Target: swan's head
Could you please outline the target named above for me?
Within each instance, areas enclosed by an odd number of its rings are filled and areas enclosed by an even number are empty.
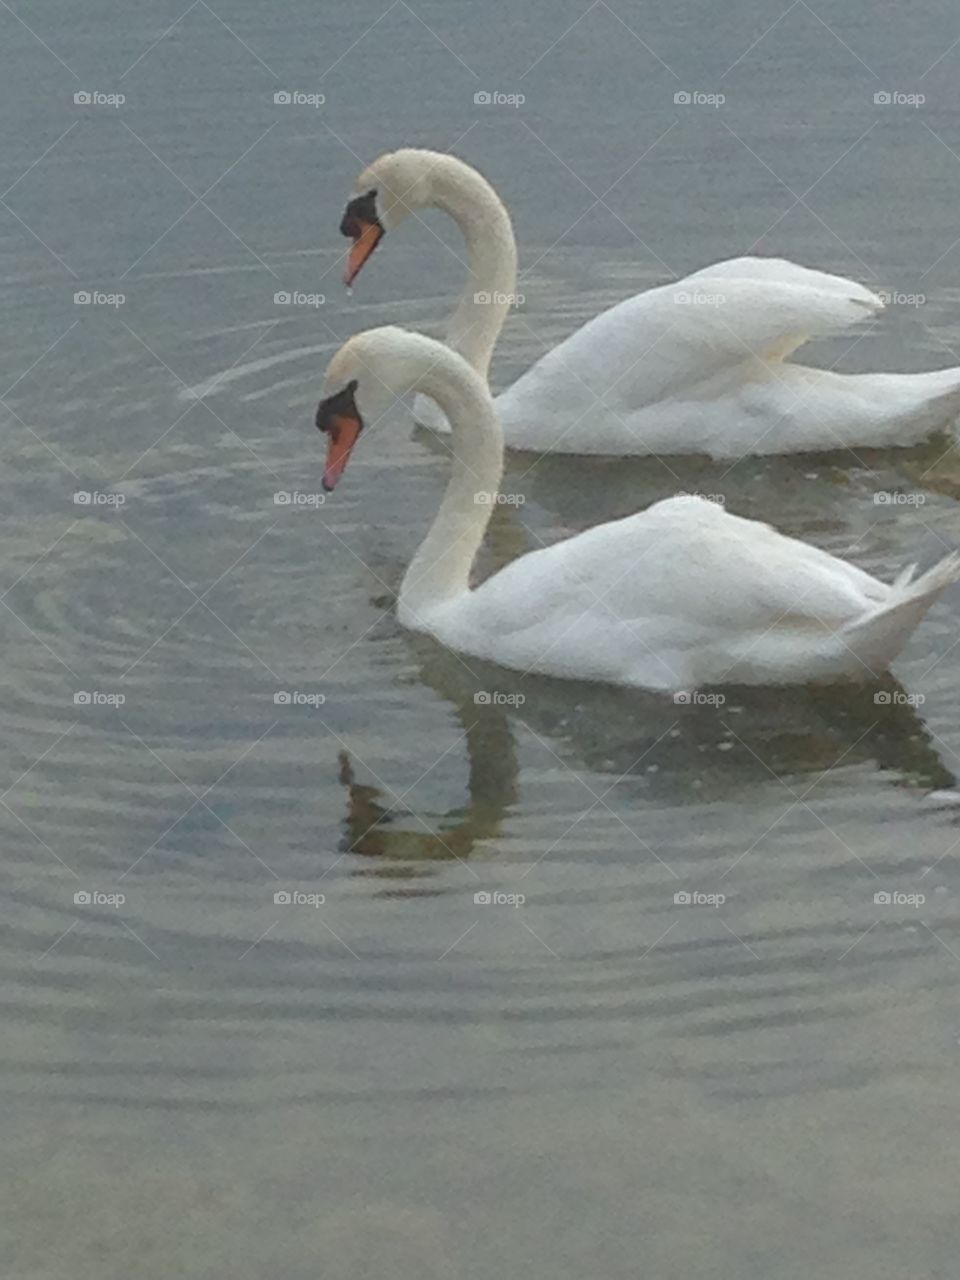
[[[344,274],[344,284],[351,284],[386,232],[396,227],[410,214],[433,203],[435,196],[432,172],[440,163],[449,162],[450,158],[434,152],[409,148],[383,154],[361,174],[354,185],[355,194],[347,204],[340,226],[341,233],[353,240]]]
[[[386,326],[361,333],[348,340],[333,357],[326,373],[324,392],[316,413],[316,426],[327,438],[327,454],[322,483],[325,491],[332,491],[341,477],[366,423],[375,422],[401,397],[413,388],[422,374],[434,363],[442,346],[433,340],[394,326]]]

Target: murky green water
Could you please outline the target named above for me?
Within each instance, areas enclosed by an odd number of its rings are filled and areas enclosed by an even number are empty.
[[[810,350],[811,359],[852,371],[960,365],[960,276],[956,16],[949,7],[780,6],[444,4],[265,7],[244,1],[130,4],[26,0],[0,12],[7,142],[0,168],[3,675],[0,1082],[7,1210],[0,1269],[13,1280],[155,1277],[634,1277],[952,1277],[956,1256],[954,1111],[960,1046],[959,812],[943,800],[960,768],[960,594],[933,610],[880,692],[730,691],[719,708],[515,675],[452,655],[397,628],[391,600],[445,483],[444,453],[399,415],[360,450],[340,490],[321,507],[274,496],[318,491],[322,451],[311,421],[328,355],[353,331],[388,321],[439,331],[462,272],[456,229],[433,215],[380,251],[349,299],[338,286],[341,206],[362,163],[400,143],[456,148],[495,179],[516,217],[526,306],[510,319],[493,371],[499,386],[603,305],[704,262],[757,248],[927,299]],[[910,452],[740,462],[510,460],[507,484],[526,504],[496,512],[481,569],[681,489],[706,491],[884,575],[960,544],[960,471],[943,442]],[[478,90],[525,94],[521,108],[474,106]],[[674,105],[675,92],[725,93],[722,108]],[[326,94],[323,108],[273,104],[276,91]],[[321,307],[275,306],[281,290],[325,293]],[[885,90],[926,94],[922,108],[873,104]],[[73,104],[74,92],[124,93],[123,106]],[[123,305],[73,303],[80,290],[125,294]],[[899,489],[925,501],[880,505],[874,494]]]

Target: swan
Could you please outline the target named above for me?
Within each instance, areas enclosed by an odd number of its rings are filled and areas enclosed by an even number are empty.
[[[714,264],[678,281],[642,292],[602,312],[550,351],[496,398],[507,447],[538,452],[621,455],[698,453],[723,458],[864,446],[910,445],[949,425],[960,412],[960,368],[922,373],[845,375],[790,363],[785,359],[805,342],[866,320],[884,308],[882,298],[857,283],[779,259],[743,257]],[[385,235],[416,211],[436,206],[454,217],[465,237],[469,258],[469,279],[449,324],[445,340],[486,377],[496,341],[516,292],[516,248],[509,214],[493,187],[473,168],[452,155],[412,149],[383,154],[359,177],[339,229],[353,240],[343,277],[349,286]],[[448,423],[421,399],[414,407],[418,420],[437,430],[449,430]]]
[[[454,650],[521,670],[677,693],[723,682],[754,684],[863,679],[882,673],[945,587],[960,578],[960,556],[952,554],[917,578],[911,565],[890,586],[834,556],[698,497],[673,497],[516,559],[473,590],[468,577],[495,503],[503,467],[503,437],[486,380],[463,357],[435,339],[391,326],[356,334],[332,357],[315,425],[328,436],[323,486],[330,493],[341,477],[363,429],[400,396],[414,390],[436,401],[452,425],[452,471],[439,511],[403,578],[397,607],[401,625],[430,634]]]

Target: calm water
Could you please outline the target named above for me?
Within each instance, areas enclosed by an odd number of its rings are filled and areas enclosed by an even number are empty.
[[[811,347],[810,358],[848,371],[960,364],[960,278],[956,12],[943,0],[903,9],[739,3],[727,14],[691,0],[656,4],[449,2],[332,5],[170,0],[24,0],[0,11],[6,144],[1,162],[3,707],[0,992],[5,1203],[0,1270],[12,1280],[197,1277],[616,1278],[953,1276],[958,1157],[953,1131],[960,1058],[960,812],[942,800],[960,770],[960,592],[933,610],[881,691],[728,693],[719,709],[526,677],[466,662],[398,629],[391,600],[445,483],[444,455],[400,415],[368,442],[326,506],[277,505],[275,492],[318,491],[322,451],[311,421],[328,356],[349,333],[394,320],[438,332],[462,277],[457,230],[435,214],[383,247],[349,299],[339,286],[339,213],[361,164],[400,143],[455,148],[493,178],[515,214],[526,306],[511,318],[493,371],[499,386],[597,310],[646,285],[752,247],[926,299],[892,306],[876,326]],[[511,461],[506,485],[527,503],[496,514],[481,569],[681,489],[700,489],[885,575],[960,544],[960,468],[942,444],[909,453],[747,461],[728,468],[697,462]],[[274,305],[280,290],[326,294],[322,307]],[[521,108],[474,105],[474,92],[524,94]],[[724,93],[723,106],[674,105],[675,92]],[[874,105],[875,92],[924,93],[923,106]],[[273,104],[276,91],[326,94],[324,106]],[[73,304],[80,290],[126,295],[122,306]],[[123,105],[73,105],[79,91],[126,95]],[[900,488],[925,502],[877,505],[875,493]],[[522,905],[474,903],[476,893],[523,895]],[[923,896],[922,903],[876,905],[876,892]],[[713,895],[720,905],[676,905],[676,893]]]

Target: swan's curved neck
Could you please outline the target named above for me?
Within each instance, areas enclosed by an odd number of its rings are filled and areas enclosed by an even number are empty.
[[[468,280],[448,327],[446,343],[465,357],[477,372],[486,378],[495,345],[513,298],[516,285],[516,246],[509,213],[493,188],[478,172],[454,157],[445,156],[431,167],[432,204],[450,214],[463,233],[468,249]]]
[[[430,530],[410,564],[400,588],[398,615],[402,623],[418,630],[429,630],[425,618],[429,611],[469,591],[469,572],[484,535],[501,480],[503,463],[503,437],[485,379],[467,367],[454,354],[445,350],[416,382],[415,390],[435,400],[447,416],[452,428],[452,472],[439,510]]]

